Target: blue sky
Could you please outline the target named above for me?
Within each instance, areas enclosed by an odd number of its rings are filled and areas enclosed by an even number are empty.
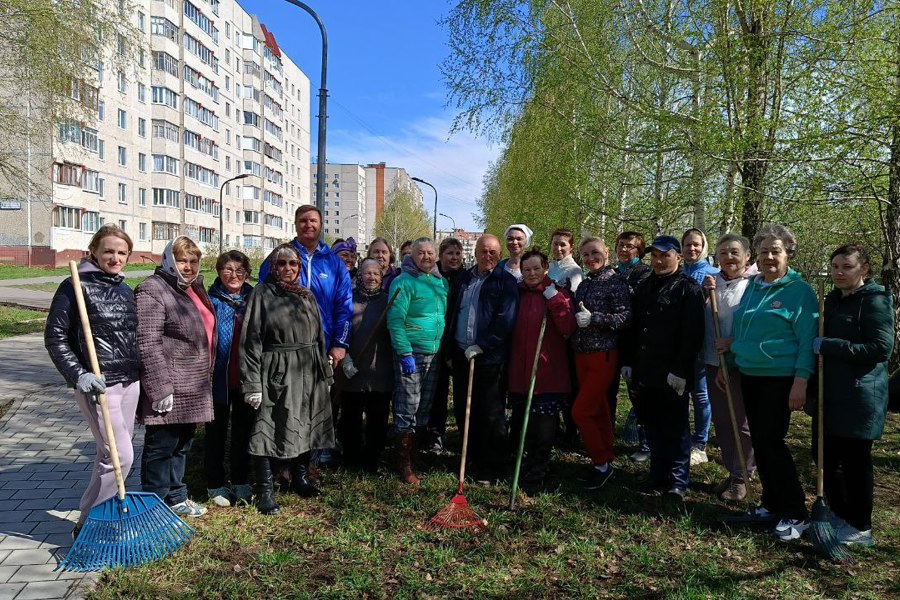
[[[432,183],[439,190],[439,211],[454,218],[457,226],[475,230],[476,199],[481,195],[483,173],[500,152],[496,146],[465,133],[449,134],[454,111],[444,107],[447,95],[438,66],[447,52],[445,31],[436,23],[451,5],[443,0],[398,1],[326,0],[305,0],[324,22],[329,37],[327,158],[329,162],[360,163],[384,162],[406,168],[409,173]],[[315,21],[303,11],[281,0],[239,0],[247,11],[256,14],[276,38],[279,45],[310,78],[313,90],[311,155],[316,155],[317,91],[319,87],[321,40]],[[434,193],[424,186],[425,205],[431,213]],[[438,228],[450,228],[451,220],[439,216]]]

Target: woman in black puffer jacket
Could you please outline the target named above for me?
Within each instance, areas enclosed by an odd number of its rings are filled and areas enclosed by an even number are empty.
[[[105,391],[123,475],[129,473],[133,460],[132,436],[139,393],[140,365],[137,342],[137,311],[133,292],[125,283],[121,273],[133,248],[131,237],[115,225],[103,225],[92,238],[89,245],[90,256],[80,262],[79,273],[99,363],[103,379],[92,374],[71,277],[62,282],[53,298],[45,329],[45,346],[54,364],[69,384],[75,388],[75,396],[97,443],[96,461],[90,482],[80,501],[80,515],[72,536],[77,536],[92,507],[105,501],[114,495],[117,487],[105,431],[99,413],[98,394]]]

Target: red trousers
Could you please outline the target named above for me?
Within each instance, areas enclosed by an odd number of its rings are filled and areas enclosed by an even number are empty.
[[[600,465],[610,462],[614,459],[613,443],[614,435],[607,397],[607,393],[618,367],[618,351],[614,349],[608,352],[575,353],[575,364],[579,387],[579,391],[572,409],[572,416],[582,436],[583,441],[594,465]]]

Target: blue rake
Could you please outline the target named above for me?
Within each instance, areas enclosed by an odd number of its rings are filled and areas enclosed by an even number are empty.
[[[111,423],[106,395],[101,393],[98,399],[118,490],[117,494],[91,509],[75,542],[60,565],[61,569],[83,572],[109,568],[134,566],[157,560],[173,553],[190,539],[194,530],[172,511],[156,494],[143,492],[126,493],[116,442]],[[101,375],[76,262],[70,261],[69,266],[92,371],[97,377]]]

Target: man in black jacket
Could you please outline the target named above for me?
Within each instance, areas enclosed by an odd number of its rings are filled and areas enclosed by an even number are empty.
[[[633,319],[630,334],[624,336],[622,376],[630,381],[638,418],[645,426],[651,452],[650,486],[681,502],[688,486],[691,443],[690,436],[688,390],[692,389],[693,365],[704,339],[704,301],[701,289],[694,281],[680,272],[681,248],[677,239],[670,236],[658,236],[650,247],[652,274],[636,287],[633,302]]]
[[[516,279],[502,268],[498,268],[501,252],[499,240],[495,236],[487,234],[478,239],[475,250],[476,266],[459,273],[452,285],[448,301],[447,320],[443,348],[452,361],[454,411],[459,428],[463,427],[469,375],[469,361],[474,357],[474,376],[471,407],[468,460],[472,466],[472,476],[479,480],[494,481],[502,476],[506,454],[505,389],[503,374],[518,306],[518,292]]]

